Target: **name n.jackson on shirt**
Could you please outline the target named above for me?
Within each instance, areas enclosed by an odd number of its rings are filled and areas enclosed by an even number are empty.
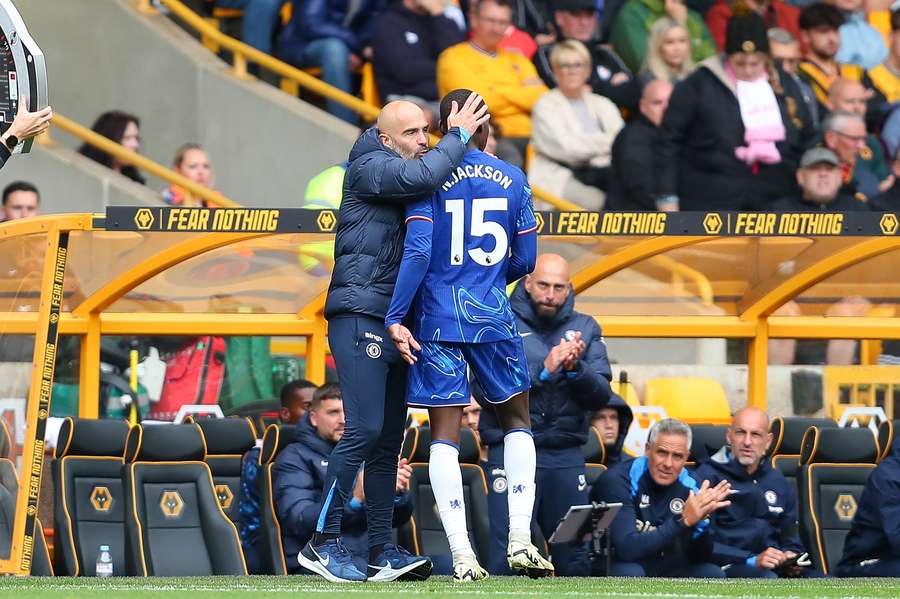
[[[452,187],[463,179],[476,178],[481,178],[490,180],[500,185],[506,190],[512,185],[513,181],[508,175],[490,165],[480,164],[465,164],[456,168],[449,179],[442,186],[442,191],[449,191]]]

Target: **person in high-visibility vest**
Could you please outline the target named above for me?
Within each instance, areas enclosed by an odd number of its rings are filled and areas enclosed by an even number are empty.
[[[341,202],[343,181],[347,166],[346,162],[325,169],[309,181],[306,188],[302,208],[313,210],[332,209],[335,213],[335,218]],[[304,271],[316,276],[324,276],[330,274],[334,252],[334,239],[319,240],[302,243],[299,248],[299,258],[300,264]]]

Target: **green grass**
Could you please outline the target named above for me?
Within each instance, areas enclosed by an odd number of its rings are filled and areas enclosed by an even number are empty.
[[[255,577],[141,578],[117,578],[101,580],[89,578],[0,578],[0,596],[18,599],[61,598],[70,599],[155,598],[218,599],[233,597],[248,599],[259,597],[325,597],[332,599],[358,599],[369,596],[385,599],[422,595],[432,599],[483,599],[487,596],[562,599],[566,597],[795,597],[900,597],[900,579],[844,579],[749,581],[743,580],[721,581],[700,580],[588,578],[558,578],[533,581],[523,578],[495,577],[479,583],[461,585],[453,583],[448,577],[434,577],[425,583],[407,583],[336,585],[308,577]]]

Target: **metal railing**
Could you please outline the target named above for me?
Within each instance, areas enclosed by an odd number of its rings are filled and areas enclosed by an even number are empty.
[[[54,111],[52,125],[70,134],[86,143],[103,151],[123,162],[132,164],[137,168],[185,190],[193,196],[204,199],[210,206],[221,207],[241,207],[239,203],[222,195],[218,192],[198,184],[162,165],[125,147]],[[44,138],[39,141],[46,144],[48,139]]]
[[[379,109],[355,96],[338,89],[322,81],[313,75],[258,50],[224,33],[179,0],[159,0],[174,16],[201,37],[206,45],[212,44],[225,49],[233,55],[232,71],[234,76],[241,79],[251,78],[248,72],[248,63],[253,63],[279,76],[281,89],[287,93],[297,96],[301,88],[338,103],[361,115],[365,120],[374,121],[377,117]],[[549,193],[539,188],[532,187],[534,198],[550,205],[559,210],[570,211],[580,211],[584,209],[574,203]],[[150,14],[156,13],[149,0],[138,0],[138,10]],[[440,140],[432,134],[431,139],[433,144]]]

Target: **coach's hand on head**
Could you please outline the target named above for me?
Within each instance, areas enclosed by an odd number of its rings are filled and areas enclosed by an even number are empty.
[[[448,128],[458,127],[462,128],[471,135],[475,133],[480,126],[488,122],[490,118],[487,106],[479,94],[470,94],[461,108],[453,101],[451,111],[447,119],[447,124]]]
[[[726,500],[731,490],[730,482],[723,480],[714,487],[710,487],[709,482],[704,480],[696,494],[692,491],[686,500],[683,515],[684,525],[691,527],[708,517],[712,512],[730,505],[730,501]]]

